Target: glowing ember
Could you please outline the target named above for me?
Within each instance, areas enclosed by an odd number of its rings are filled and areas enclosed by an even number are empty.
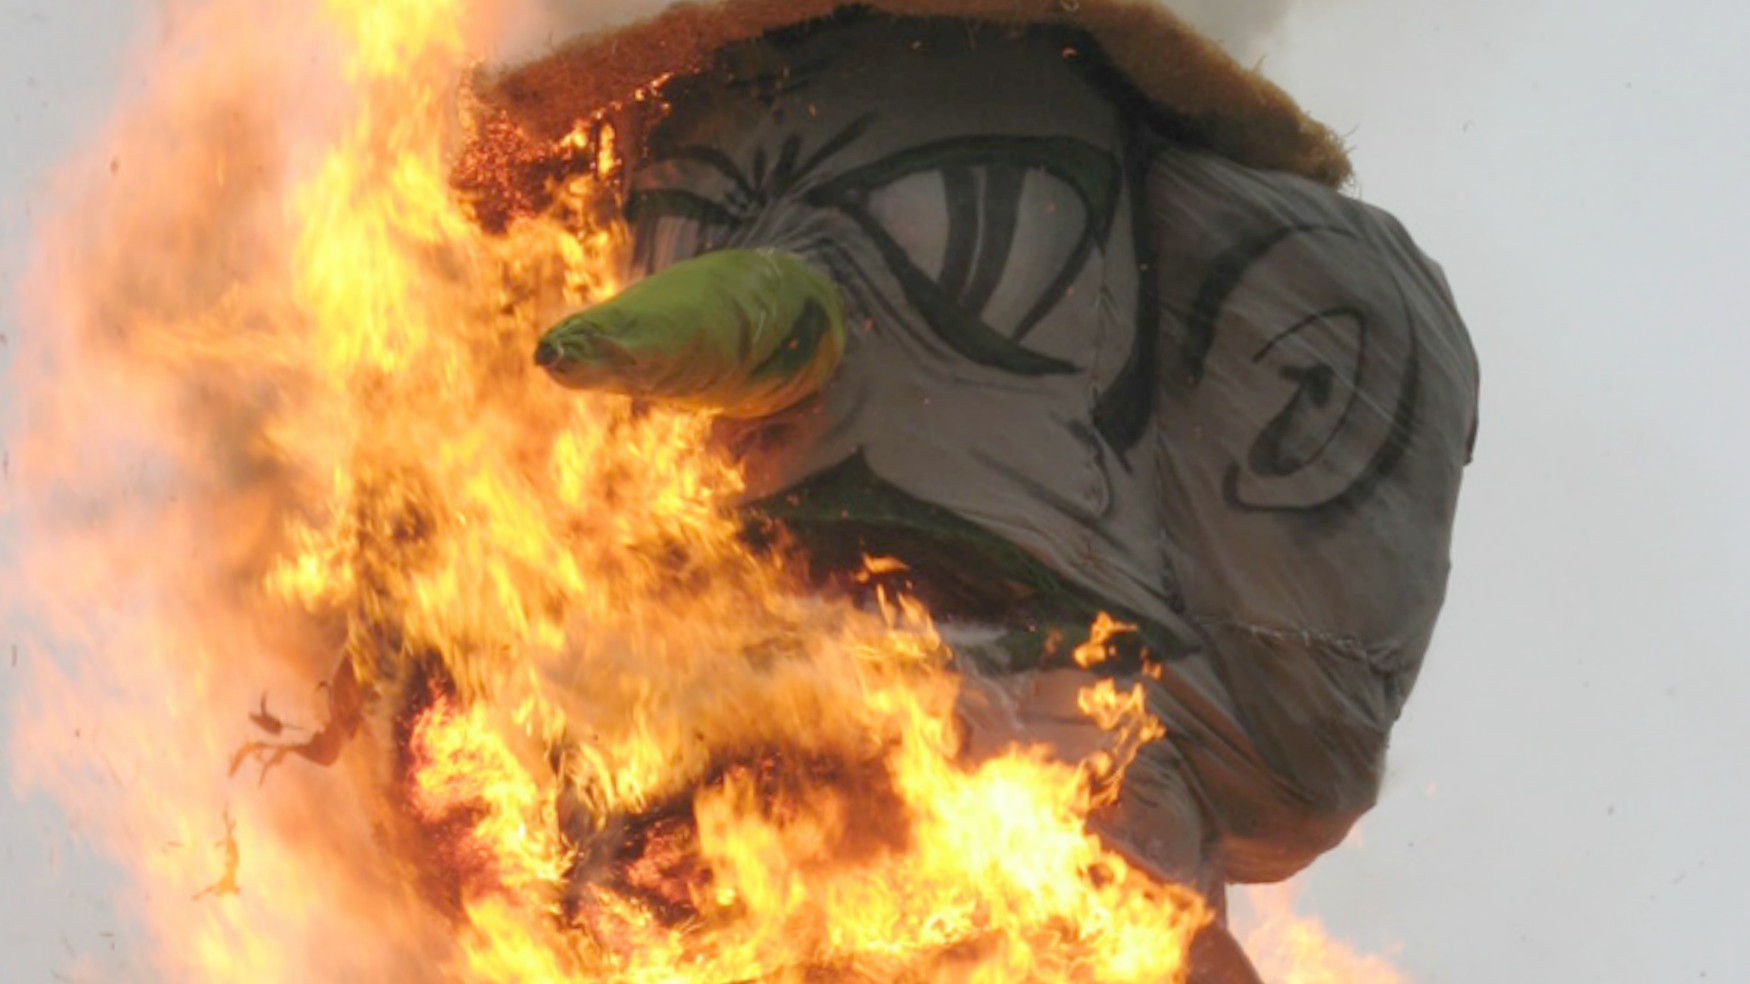
[[[215,3],[182,11],[153,73],[158,85],[106,137],[129,167],[70,171],[71,212],[46,237],[33,281],[35,330],[18,361],[26,423],[13,448],[26,573],[5,586],[63,662],[36,678],[15,739],[21,776],[98,823],[105,848],[132,866],[127,898],[158,941],[154,967],[165,980],[590,980],[1168,981],[1182,978],[1186,940],[1208,917],[1200,900],[1135,872],[1083,829],[1088,811],[1111,799],[1135,751],[1164,732],[1135,694],[1094,687],[1081,706],[1115,737],[1093,761],[1063,764],[1025,747],[973,765],[962,760],[946,653],[917,602],[882,590],[877,612],[807,595],[779,555],[749,550],[728,507],[740,478],[705,449],[710,420],[564,392],[537,377],[527,353],[551,314],[617,290],[623,239],[595,181],[618,169],[613,131],[591,123],[554,148],[501,143],[495,152],[553,161],[542,188],[516,188],[509,209],[474,215],[449,183],[480,189],[516,167],[446,156],[470,120],[462,83],[496,10],[455,0],[330,0],[320,13]],[[228,866],[162,844],[210,844],[230,823]],[[293,754],[334,768],[232,769]],[[1122,626],[1104,619],[1084,648],[1093,662]],[[103,731],[74,743],[58,721],[102,719]],[[871,558],[871,577],[900,568]]]
[[[1111,641],[1119,635],[1136,632],[1136,626],[1119,622],[1106,613],[1101,611],[1097,616],[1091,630],[1089,639],[1074,648],[1072,655],[1076,665],[1089,669],[1104,662],[1112,656]]]

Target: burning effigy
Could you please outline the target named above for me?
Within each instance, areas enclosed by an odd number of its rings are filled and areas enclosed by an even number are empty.
[[[1284,879],[1336,844],[1377,796],[1388,734],[1414,681],[1443,595],[1452,512],[1475,428],[1476,364],[1442,276],[1390,217],[1337,192],[1349,169],[1336,140],[1153,3],[727,3],[688,5],[497,72],[474,64],[497,4],[330,2],[322,14],[191,7],[159,84],[110,137],[122,151],[75,186],[75,206],[46,238],[35,283],[46,331],[24,358],[22,608],[62,659],[42,671],[20,733],[28,781],[73,807],[106,812],[105,848],[142,862],[140,890],[184,881],[194,863],[146,844],[196,842],[222,816],[224,854],[182,912],[146,909],[159,974],[198,980],[1237,981],[1256,979],[1221,927],[1225,884]],[[107,723],[102,754],[55,741],[52,721],[96,709]]]

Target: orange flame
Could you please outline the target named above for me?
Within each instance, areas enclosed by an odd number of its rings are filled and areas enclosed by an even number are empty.
[[[1294,912],[1297,890],[1291,885],[1246,889],[1241,898],[1255,913],[1254,924],[1245,935],[1245,947],[1265,979],[1275,984],[1408,984],[1406,980],[1385,957],[1359,953],[1347,945],[1330,937],[1320,920]]]
[[[104,848],[132,869],[126,897],[157,940],[153,969],[170,980],[691,980],[1169,981],[1183,979],[1185,941],[1209,917],[1198,899],[1135,871],[1084,829],[1140,747],[1163,733],[1139,701],[1108,684],[1084,694],[1084,710],[1114,734],[1111,750],[1080,764],[1021,747],[973,766],[962,761],[947,654],[918,602],[882,589],[877,612],[802,592],[781,557],[749,551],[731,509],[741,478],[708,450],[709,419],[557,391],[528,365],[532,340],[552,314],[616,291],[625,230],[596,221],[600,179],[617,169],[611,135],[580,151],[587,166],[554,188],[555,208],[489,237],[447,183],[450,149],[470,120],[462,84],[494,5],[446,0],[329,0],[321,10],[189,6],[171,26],[150,95],[123,115],[106,140],[130,159],[124,178],[74,167],[65,182],[71,210],[40,244],[29,345],[17,363],[25,422],[14,447],[21,490],[6,508],[25,528],[21,570],[4,585],[41,645],[59,654],[31,684],[13,743],[22,780],[95,819]],[[245,712],[301,735],[343,735],[340,692],[357,687],[367,711],[334,768],[273,770],[260,788],[227,778],[222,764],[250,737]],[[236,860],[216,893],[211,858],[161,845],[209,843],[234,813]],[[300,721],[269,715],[261,690],[312,694]],[[96,719],[104,726],[75,742],[61,722]],[[318,757],[316,738],[278,751]],[[1123,625],[1095,626],[1096,650]]]
[[[1111,640],[1120,635],[1137,631],[1137,626],[1119,622],[1104,611],[1098,613],[1091,630],[1089,639],[1074,648],[1072,655],[1076,664],[1084,668],[1090,668],[1105,662],[1112,656]]]

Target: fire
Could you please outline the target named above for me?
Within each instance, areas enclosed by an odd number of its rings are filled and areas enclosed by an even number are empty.
[[[1318,919],[1294,913],[1297,892],[1293,886],[1272,886],[1246,890],[1243,901],[1253,911],[1250,930],[1244,935],[1246,948],[1267,980],[1284,984],[1407,984],[1408,979],[1397,971],[1385,957],[1359,953],[1347,945],[1330,938]]]
[[[487,887],[516,895],[552,895],[562,883],[566,867],[566,850],[559,836],[554,803],[534,776],[519,762],[489,718],[485,707],[478,704],[464,711],[442,696],[414,723],[408,750],[420,764],[412,773],[410,794],[411,806],[425,824],[444,825],[460,818],[467,828],[463,841],[467,856],[453,860],[463,864],[472,859],[491,866],[480,874]]]
[[[1090,668],[1105,662],[1111,655],[1110,641],[1122,634],[1136,632],[1136,626],[1119,622],[1106,613],[1100,612],[1093,623],[1088,640],[1076,646],[1072,653],[1075,663],[1084,668]]]
[[[211,3],[182,10],[153,74],[158,83],[107,134],[126,169],[69,170],[66,217],[46,233],[32,285],[32,331],[16,377],[26,418],[12,445],[23,563],[5,587],[45,659],[13,739],[19,776],[95,824],[102,846],[131,869],[125,900],[155,938],[154,973],[167,980],[747,981],[754,980],[1162,981],[1183,979],[1186,941],[1209,917],[1200,900],[1134,870],[1084,829],[1089,811],[1110,800],[1138,748],[1163,734],[1136,694],[1095,687],[1082,706],[1114,735],[1110,750],[1079,764],[1024,747],[976,764],[962,761],[948,654],[917,602],[884,590],[875,612],[801,591],[782,554],[749,549],[729,508],[741,479],[708,450],[709,419],[563,392],[535,376],[529,347],[551,315],[619,288],[625,231],[604,220],[599,179],[618,168],[611,130],[570,142],[583,167],[554,181],[554,206],[539,218],[483,222],[448,181],[462,129],[479,125],[464,83],[499,10],[458,0],[330,0],[317,11]],[[230,861],[167,845],[210,844],[236,818]],[[1124,626],[1103,619],[1087,646],[1092,660]],[[280,706],[308,693],[299,712],[269,713],[265,689]],[[67,721],[102,722],[75,741]]]

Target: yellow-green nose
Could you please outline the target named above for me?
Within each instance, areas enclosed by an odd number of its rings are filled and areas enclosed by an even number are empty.
[[[571,388],[601,390],[735,416],[762,416],[786,408],[813,393],[831,376],[845,348],[844,306],[838,285],[799,256],[775,250],[735,249],[712,252],[674,265],[633,284],[616,297],[568,317],[547,331],[536,347],[533,361],[561,384]]]

